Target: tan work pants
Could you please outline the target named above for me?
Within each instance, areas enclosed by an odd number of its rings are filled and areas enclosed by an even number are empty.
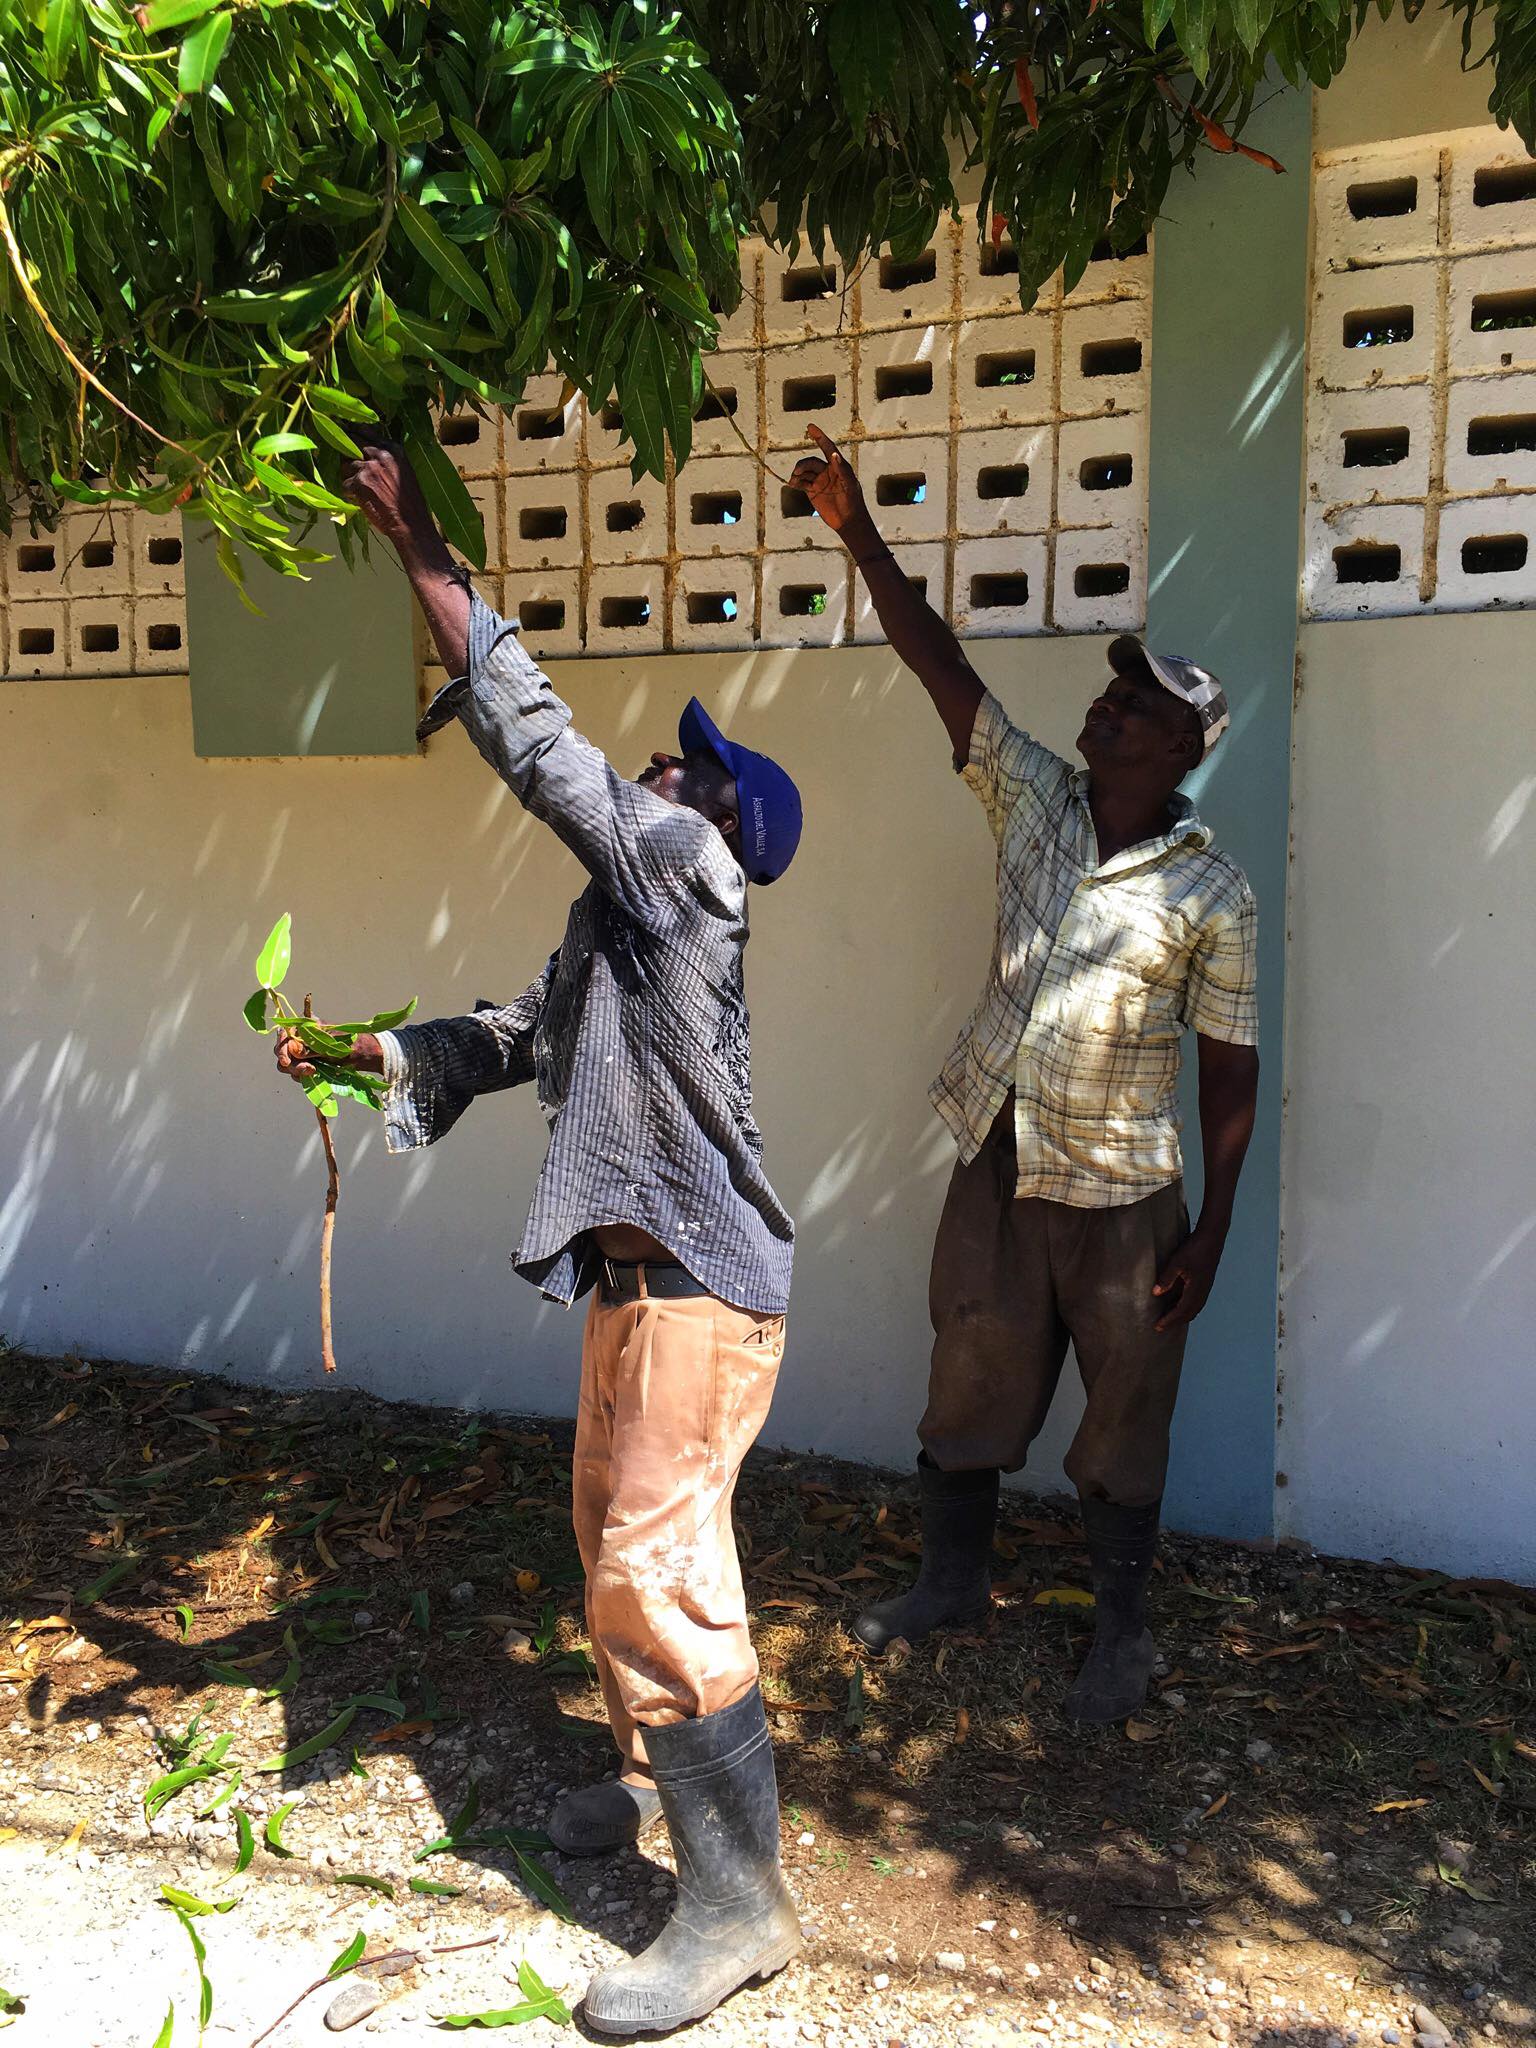
[[[732,1501],[741,1464],[766,1419],[783,1350],[784,1318],[750,1314],[709,1296],[607,1303],[595,1292],[586,1323],[574,1459],[573,1521],[585,1573],[588,1632],[614,1735],[628,1766],[645,1766],[642,1728],[721,1711],[742,1698],[758,1678],[732,1524]]]

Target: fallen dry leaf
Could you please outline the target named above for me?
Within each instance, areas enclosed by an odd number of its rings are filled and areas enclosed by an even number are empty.
[[[1229,1802],[1231,1796],[1230,1789],[1221,1793],[1204,1812],[1202,1818],[1206,1820],[1213,1818],[1221,1812]]]
[[[1481,1786],[1493,1797],[1497,1799],[1503,1797],[1503,1787],[1489,1778],[1485,1773],[1469,1760],[1466,1759],[1468,1768]]]
[[[1379,1814],[1420,1809],[1433,1803],[1426,1797],[1394,1799],[1381,1802],[1372,1807],[1372,1812]]]
[[[59,1842],[50,1853],[59,1854],[78,1848],[86,1829],[87,1823],[83,1818],[75,1823],[68,1835]]]
[[[366,1739],[371,1746],[391,1740],[403,1740],[425,1732],[434,1725],[427,1718],[399,1722],[369,1735]]]
[[[1095,1605],[1094,1595],[1088,1590],[1072,1586],[1053,1586],[1042,1590],[1035,1595],[1032,1604],[1036,1606],[1076,1606],[1091,1607]]]
[[[964,1743],[968,1738],[970,1732],[971,1718],[968,1709],[962,1706],[956,1710],[954,1737],[956,1743]]]
[[[1148,1743],[1160,1740],[1163,1731],[1158,1724],[1130,1718],[1125,1724],[1125,1732],[1127,1739],[1134,1743]]]

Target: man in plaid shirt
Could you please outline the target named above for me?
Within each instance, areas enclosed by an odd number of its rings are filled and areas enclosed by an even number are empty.
[[[624,780],[572,727],[570,711],[450,556],[403,454],[381,443],[349,470],[346,489],[399,555],[451,676],[418,729],[425,734],[455,718],[529,812],[550,825],[592,876],[543,975],[514,1003],[358,1039],[355,1064],[387,1078],[386,1133],[391,1151],[434,1142],[478,1096],[533,1080],[550,1126],[550,1146],[515,1261],[524,1276],[565,1306],[589,1289],[575,1453],[573,1517],[587,1579],[588,1631],[623,1764],[622,1776],[563,1796],[548,1825],[569,1854],[616,1849],[664,1818],[677,1856],[678,1898],[672,1918],[646,1953],[598,1976],[586,1994],[584,2017],[600,2033],[663,2032],[701,2017],[744,1982],[779,1969],[801,1945],[797,1914],[780,1872],[776,1779],[732,1528],[731,1501],[742,1461],[765,1421],[783,1348],[794,1228],[762,1170],[762,1141],[751,1111],[749,1031],[742,976],[747,883],[770,884],[788,867],[800,835],[800,798],[782,768],[723,739],[696,701],[683,713],[680,757],[658,752],[636,783]],[[282,1038],[277,1063],[301,1081],[316,1073],[301,1040]]]
[[[822,457],[802,460],[792,477],[859,564],[888,640],[929,692],[949,735],[955,766],[981,801],[998,848],[998,911],[988,984],[931,1093],[960,1148],[935,1243],[929,1296],[935,1335],[927,1409],[919,1426],[924,1559],[914,1588],[863,1613],[855,1632],[872,1649],[986,1615],[1000,1470],[1019,1471],[1044,1421],[1071,1341],[1088,1397],[1065,1467],[1079,1492],[1096,1596],[1095,1641],[1065,1705],[1080,1722],[1121,1721],[1142,1705],[1156,1657],[1145,1614],[1186,1328],[1208,1299],[1225,1240],[1256,1105],[1255,903],[1243,874],[1218,851],[1178,785],[1227,728],[1227,700],[1217,680],[1195,663],[1119,638],[1077,743],[1089,771],[1076,770],[1013,725],[970,667],[953,633],[908,583],[875,528],[849,464],[814,426]],[[1192,1229],[1184,1203],[1176,1095],[1180,1032],[1196,1033],[1205,1176],[1201,1214]]]

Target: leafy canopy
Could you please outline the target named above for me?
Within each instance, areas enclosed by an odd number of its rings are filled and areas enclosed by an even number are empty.
[[[685,461],[717,318],[739,302],[739,235],[834,246],[846,265],[878,246],[915,255],[954,200],[957,161],[981,171],[980,232],[1012,232],[1025,305],[1060,265],[1075,280],[1098,244],[1129,249],[1157,217],[1174,171],[1206,147],[1264,158],[1239,141],[1267,75],[1323,86],[1337,73],[1371,0],[1010,0],[985,14],[956,0],[613,0],[599,5],[464,0],[0,0],[0,411],[12,488],[48,524],[60,500],[128,500],[210,521],[232,574],[234,537],[290,575],[325,557],[294,532],[329,514],[351,545],[338,471],[364,429],[381,425],[405,439],[448,536],[472,559],[484,558],[478,516],[432,431],[435,407],[513,402],[546,363],[597,406],[617,400],[642,473]],[[1491,50],[1494,113],[1530,144],[1536,129],[1536,12],[1523,0],[1443,0],[1462,17],[1465,51]]]

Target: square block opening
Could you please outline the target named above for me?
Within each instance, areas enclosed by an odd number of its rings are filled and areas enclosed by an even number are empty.
[[[149,563],[156,566],[173,566],[181,562],[183,554],[183,544],[180,538],[171,536],[153,536],[147,542],[146,555]]]
[[[559,631],[565,626],[566,606],[563,600],[549,599],[524,599],[518,605],[518,620],[521,627],[528,631],[545,633]]]
[[[179,650],[183,643],[181,626],[174,622],[160,622],[149,625],[146,634],[147,647],[154,652],[173,652]]]
[[[525,507],[519,511],[519,534],[522,539],[531,541],[560,539],[566,536],[568,524],[568,512],[564,506],[547,507]]]
[[[83,651],[94,654],[115,652],[119,649],[121,637],[119,627],[112,623],[94,623],[81,626],[80,643]]]
[[[1111,238],[1107,236],[1095,244],[1090,259],[1091,264],[1114,260],[1123,260],[1146,255],[1148,248],[1147,236],[1143,234],[1123,249],[1115,249]]]
[[[979,471],[977,481],[977,495],[982,500],[1003,500],[1023,497],[1027,493],[1030,473],[1027,464],[987,466]]]
[[[1358,467],[1382,468],[1396,466],[1407,459],[1410,447],[1410,430],[1405,427],[1348,430],[1342,434],[1343,450],[1342,467]]]
[[[975,381],[978,388],[990,388],[1022,385],[1034,381],[1036,366],[1035,350],[1029,349],[979,354],[975,363]]]
[[[739,612],[738,600],[734,592],[689,592],[686,601],[686,614],[689,622],[695,624],[728,623],[737,619]]]
[[[1418,181],[1416,176],[1409,175],[1390,179],[1358,183],[1347,188],[1346,201],[1350,215],[1356,220],[1379,219],[1405,216],[1414,212],[1417,206]]]
[[[1536,414],[1477,418],[1468,423],[1467,452],[1474,456],[1493,456],[1536,451]]]
[[[734,387],[707,388],[703,399],[695,416],[699,422],[704,423],[734,417],[739,409],[739,393]]]
[[[1082,463],[1079,475],[1080,487],[1086,491],[1106,491],[1126,488],[1131,484],[1133,473],[1133,458],[1129,453],[1089,458]]]
[[[921,473],[907,474],[889,474],[880,476],[876,483],[876,500],[878,504],[888,506],[911,506],[926,502],[927,488],[926,476]]]
[[[1474,205],[1481,207],[1514,204],[1536,198],[1536,163],[1526,162],[1507,165],[1479,168],[1474,175],[1473,193]]]
[[[836,406],[837,380],[835,374],[785,378],[782,389],[782,403],[784,412],[804,412],[827,409]]]
[[[1343,324],[1343,346],[1354,349],[1394,345],[1411,340],[1414,330],[1414,311],[1409,305],[1356,311],[1346,315]]]
[[[19,544],[16,551],[16,568],[18,573],[29,575],[50,573],[55,570],[57,557],[55,545],[51,542],[27,542]]]
[[[1129,590],[1130,570],[1128,563],[1080,564],[1074,572],[1074,594],[1081,598],[1099,598],[1119,595]]]
[[[55,651],[56,635],[52,627],[21,627],[18,631],[18,652],[25,656],[49,656]]]
[[[981,610],[1025,606],[1029,602],[1030,588],[1028,574],[1021,572],[993,572],[974,575],[970,582],[970,602],[972,610]]]
[[[80,560],[83,567],[90,569],[104,569],[113,565],[116,553],[115,543],[109,540],[93,540],[83,544],[80,553]]]
[[[935,280],[937,272],[937,251],[930,247],[912,259],[898,259],[888,253],[880,259],[878,269],[880,287],[885,291],[898,293]]]
[[[1141,371],[1143,356],[1142,342],[1135,339],[1108,339],[1086,343],[1081,350],[1081,373],[1086,378],[1129,375]]]
[[[786,269],[781,276],[781,299],[786,302],[801,303],[811,302],[835,296],[839,290],[837,266],[817,264]]]
[[[484,422],[472,413],[462,413],[440,420],[438,430],[439,443],[445,448],[475,446],[480,440]]]
[[[603,431],[616,435],[621,435],[626,431],[622,409],[615,403],[610,403],[599,409],[597,422]]]
[[[1536,289],[1527,289],[1478,295],[1473,299],[1471,325],[1474,332],[1488,332],[1529,328],[1536,325]]]
[[[816,516],[810,499],[804,492],[790,485],[785,485],[781,487],[780,498],[781,514],[788,519],[810,518]]]
[[[826,586],[816,584],[786,585],[779,590],[779,609],[782,616],[791,617],[820,616],[826,612],[828,604],[828,592]]]
[[[1469,537],[1462,545],[1461,564],[1465,573],[1472,575],[1499,575],[1517,572],[1525,566],[1529,550],[1528,538],[1523,534]]]
[[[690,502],[690,520],[695,526],[718,525],[732,525],[740,522],[742,514],[742,494],[738,491],[693,493]]]
[[[605,525],[609,532],[627,532],[636,530],[642,525],[644,518],[644,509],[641,501],[615,501],[606,506]]]
[[[1401,550],[1397,545],[1359,541],[1332,550],[1336,579],[1341,584],[1386,583],[1396,581],[1401,572]]]
[[[931,363],[921,362],[908,364],[878,366],[875,373],[875,393],[877,400],[886,401],[927,394],[933,390],[933,368]]]
[[[1019,257],[1017,247],[1008,239],[994,244],[990,237],[981,246],[978,266],[980,274],[984,277],[1015,276],[1019,275]]]
[[[562,408],[539,408],[520,409],[515,416],[518,440],[552,439],[561,437],[565,429],[565,416]]]
[[[651,615],[650,600],[642,595],[612,595],[601,598],[599,610],[599,622],[603,628],[633,628],[647,624]]]

